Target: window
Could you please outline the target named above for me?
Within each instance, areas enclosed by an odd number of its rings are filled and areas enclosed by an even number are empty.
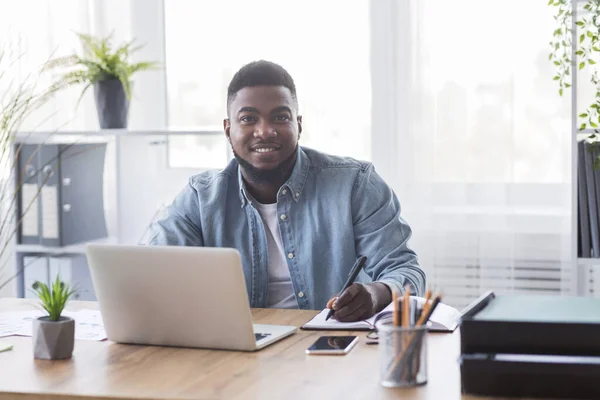
[[[370,160],[370,137],[371,101],[369,39],[369,1],[334,1],[318,2],[313,0],[298,2],[292,7],[273,0],[225,0],[207,3],[190,0],[165,3],[166,57],[169,128],[179,130],[222,131],[222,122],[226,114],[226,91],[233,74],[243,65],[254,60],[265,59],[278,63],[289,71],[296,83],[300,112],[303,117],[303,131],[300,144],[333,154],[350,156],[365,160]],[[196,135],[176,136],[170,139],[170,152],[171,166],[186,167],[224,167],[226,160],[225,156],[227,144],[223,135],[206,138]],[[208,159],[197,154],[218,154]]]

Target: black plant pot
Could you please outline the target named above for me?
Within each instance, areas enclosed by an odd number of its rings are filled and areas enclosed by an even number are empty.
[[[98,116],[101,129],[122,129],[127,128],[127,124],[129,105],[129,101],[126,96],[122,83],[117,79],[98,81],[94,84],[94,91]]]

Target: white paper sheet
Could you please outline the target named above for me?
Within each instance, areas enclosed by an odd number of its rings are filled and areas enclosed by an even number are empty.
[[[39,236],[39,226],[38,211],[39,197],[35,197],[37,196],[38,187],[37,184],[23,184],[21,188],[22,202],[23,212],[29,207],[22,220],[22,234],[25,236]],[[34,202],[29,206],[32,201]]]
[[[75,340],[81,340],[100,341],[106,339],[106,335],[103,324],[100,312],[96,310],[81,310],[79,311],[64,311],[61,315],[70,317],[75,320]],[[0,337],[19,335],[17,336],[32,336],[32,320],[41,316],[47,315],[46,311],[36,310],[12,312],[0,313]]]
[[[59,235],[58,208],[57,187],[45,185],[41,190],[42,212],[42,229],[43,237],[47,239],[58,239]]]

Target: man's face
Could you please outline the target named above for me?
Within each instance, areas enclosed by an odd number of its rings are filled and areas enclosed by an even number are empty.
[[[297,105],[289,89],[283,86],[257,86],[240,89],[229,107],[229,119],[224,120],[225,133],[231,144],[234,153],[244,169],[258,179],[267,179],[284,171],[278,170],[285,169],[295,155],[301,130],[302,117],[297,115]]]

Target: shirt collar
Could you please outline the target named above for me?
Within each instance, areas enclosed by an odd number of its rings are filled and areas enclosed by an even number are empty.
[[[283,188],[287,188],[294,201],[298,202],[302,196],[303,189],[307,178],[310,166],[310,159],[299,145],[298,149],[296,162],[290,176],[280,189],[280,193]],[[239,196],[241,203],[241,207],[243,207],[250,202],[250,197],[246,192],[245,185],[243,181],[241,169],[236,160],[237,168],[238,182],[240,190]]]

